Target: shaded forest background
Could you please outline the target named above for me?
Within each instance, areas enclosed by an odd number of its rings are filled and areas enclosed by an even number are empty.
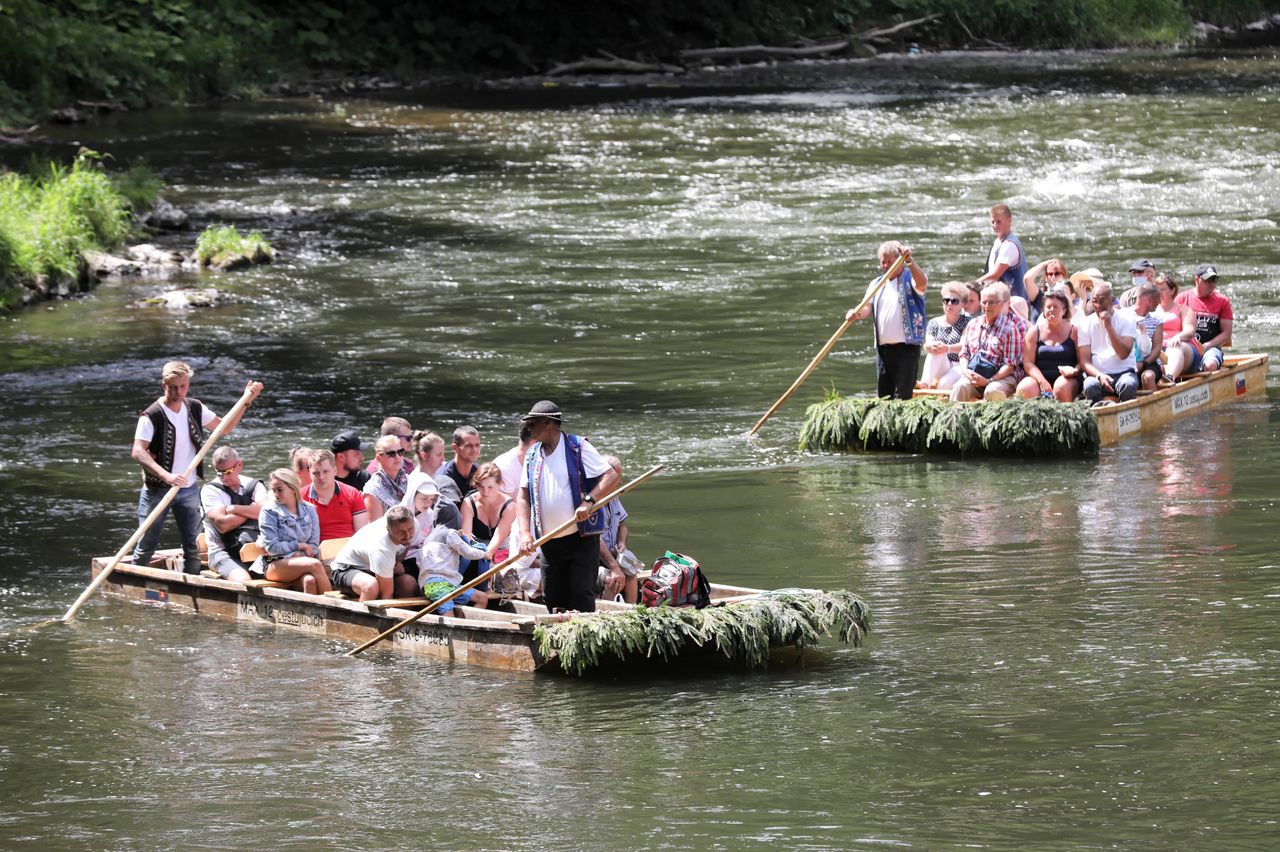
[[[323,73],[386,74],[410,81],[429,74],[539,73],[556,63],[605,50],[631,59],[666,60],[685,48],[788,43],[797,39],[856,33],[866,28],[933,14],[938,19],[911,31],[911,39],[932,47],[958,47],[982,38],[1017,47],[1089,47],[1171,44],[1187,39],[1196,20],[1235,26],[1280,9],[1280,0],[630,0],[471,0],[464,2],[369,0],[0,0],[0,127],[39,119],[57,106],[80,100],[116,100],[133,107],[159,102],[214,97]]]

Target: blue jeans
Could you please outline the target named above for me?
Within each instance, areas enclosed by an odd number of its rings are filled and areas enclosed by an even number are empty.
[[[1119,373],[1109,374],[1112,381],[1118,401],[1123,402],[1135,399],[1139,385],[1138,375],[1131,370]],[[1090,376],[1085,379],[1082,392],[1084,397],[1093,403],[1102,399],[1104,392],[1102,385],[1098,378]]]
[[[159,542],[166,516],[172,511],[175,517],[181,537],[184,556],[184,573],[200,573],[201,567],[197,538],[202,528],[203,511],[200,502],[200,489],[202,483],[198,481],[179,490],[175,498],[139,541],[133,553],[133,564],[147,565]],[[144,486],[141,490],[138,509],[138,523],[140,527],[143,522],[169,491],[169,486],[150,487]]]

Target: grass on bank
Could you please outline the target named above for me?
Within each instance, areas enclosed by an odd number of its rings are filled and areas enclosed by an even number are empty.
[[[234,226],[210,226],[199,237],[196,246],[196,255],[200,266],[226,267],[241,258],[248,263],[256,263],[269,262],[274,256],[274,251],[260,232],[254,231],[242,236]]]
[[[120,193],[101,167],[100,157],[92,152],[82,152],[69,167],[56,163],[34,164],[29,174],[9,172],[0,174],[0,279],[10,286],[42,276],[74,278],[79,274],[81,252],[88,249],[109,249],[120,245],[128,234],[132,224],[129,201]]]

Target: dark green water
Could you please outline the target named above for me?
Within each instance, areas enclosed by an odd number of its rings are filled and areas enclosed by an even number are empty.
[[[516,414],[546,396],[633,473],[661,461],[669,471],[627,497],[636,549],[649,560],[667,546],[697,555],[714,579],[750,585],[848,587],[866,596],[877,620],[867,649],[835,648],[807,669],[582,681],[487,672],[378,654],[347,661],[336,644],[98,599],[74,624],[0,638],[0,844],[9,847],[757,848],[983,847],[1269,848],[1277,820],[1280,663],[1275,474],[1280,460],[1274,393],[1111,448],[1096,462],[1070,464],[801,454],[793,448],[804,408],[832,381],[846,392],[873,386],[870,332],[858,327],[755,441],[744,435],[860,297],[881,239],[905,238],[936,283],[976,274],[990,242],[985,209],[1007,200],[1032,258],[1062,255],[1071,269],[1097,265],[1116,281],[1138,256],[1188,277],[1197,262],[1216,262],[1236,311],[1236,351],[1270,351],[1280,319],[1280,65],[1275,58],[988,57],[804,68],[800,91],[613,101],[583,105],[465,106],[425,97],[339,98],[140,113],[48,135],[48,146],[89,145],[126,160],[142,155],[173,185],[172,199],[199,216],[264,230],[282,257],[275,266],[210,279],[238,301],[180,315],[128,307],[167,285],[142,279],[104,285],[87,298],[0,317],[0,626],[9,631],[62,613],[86,582],[89,556],[115,551],[133,530],[136,467],[127,459],[135,412],[156,394],[161,363],[182,356],[197,368],[192,393],[224,412],[250,375],[268,388],[233,440],[254,474],[279,466],[291,445],[321,443],[349,424],[371,433],[387,413],[444,433],[467,422],[482,429],[486,458],[509,447]]]

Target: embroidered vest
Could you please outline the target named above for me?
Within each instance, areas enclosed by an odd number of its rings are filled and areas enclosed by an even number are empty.
[[[225,550],[234,557],[238,558],[240,545],[257,539],[259,532],[259,523],[255,520],[245,520],[241,525],[226,532],[218,532]],[[234,505],[249,505],[253,503],[253,495],[258,483],[254,478],[242,478],[242,493],[227,487],[220,481],[216,481],[212,484],[226,494]]]
[[[170,420],[162,410],[163,402],[158,400],[140,414],[150,419],[153,427],[153,436],[148,448],[148,452],[161,468],[174,473],[182,473],[173,469],[177,433]],[[203,415],[202,404],[196,399],[186,399],[188,415],[188,428],[191,441],[197,454],[203,445],[204,437],[202,425]],[[148,487],[164,487],[165,483],[144,470],[144,484]],[[203,461],[196,467],[196,473],[199,478],[204,479]]]
[[[1009,287],[1011,295],[1027,299],[1027,294],[1024,281],[1028,268],[1025,252],[1018,236],[1012,232],[1001,241],[1008,241],[1014,244],[1018,252],[1018,261],[1009,267],[1001,277],[1000,281]],[[983,268],[984,273],[989,272],[992,254],[990,252]]]
[[[599,481],[599,477],[587,477],[583,467],[581,449],[582,437],[563,432],[560,437],[565,443],[565,455],[570,491],[574,496],[575,507],[581,504],[584,496],[592,490]],[[531,446],[525,457],[525,484],[529,491],[531,523],[535,540],[543,536],[541,510],[540,481],[544,459],[542,452],[542,445],[539,441]],[[579,536],[598,536],[604,533],[605,525],[604,512],[596,511],[585,521],[578,523]]]
[[[910,269],[904,268],[897,280],[896,295],[900,303],[905,344],[921,345],[924,341],[927,322],[925,300],[924,296],[917,292],[913,285]],[[894,286],[894,282],[888,281],[883,285],[887,288]],[[878,328],[876,325],[876,340],[879,345]],[[869,283],[873,285],[879,279],[874,279]]]

